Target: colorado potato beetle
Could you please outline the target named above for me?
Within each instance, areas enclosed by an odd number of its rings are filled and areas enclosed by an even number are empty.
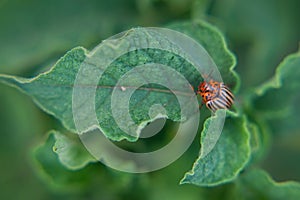
[[[206,104],[207,108],[214,112],[219,109],[226,109],[230,108],[234,101],[234,96],[230,90],[223,82],[219,82],[212,80],[208,81],[210,82],[203,81],[198,87],[198,91],[197,92],[202,98],[203,103]]]

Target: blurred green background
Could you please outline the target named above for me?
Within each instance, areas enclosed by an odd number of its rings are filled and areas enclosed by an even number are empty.
[[[104,39],[112,35],[136,26],[163,26],[176,21],[199,19],[204,19],[217,26],[225,35],[230,48],[236,55],[238,63],[236,69],[241,76],[242,84],[240,94],[246,93],[253,87],[257,86],[272,77],[279,62],[287,55],[298,50],[300,38],[300,11],[300,0],[268,0],[264,1],[228,0],[219,1],[197,0],[114,0],[107,1],[101,0],[44,0],[40,1],[36,0],[1,0],[0,5],[0,73],[30,77],[48,69],[67,51],[76,46],[83,46],[90,50]],[[61,124],[57,121],[37,108],[29,97],[10,87],[0,84],[0,199],[103,199],[171,199],[198,199],[199,194],[203,193],[203,189],[192,185],[179,186],[178,183],[185,172],[189,170],[198,153],[199,145],[199,138],[183,157],[170,166],[160,171],[142,175],[123,174],[110,170],[103,166],[91,166],[97,175],[90,177],[86,186],[65,190],[52,186],[38,171],[32,157],[32,149],[47,137],[46,133],[52,129],[62,130]],[[291,133],[284,135],[278,130],[263,166],[277,180],[295,180],[300,181],[300,155],[300,127],[294,127]],[[217,198],[215,194],[208,193],[207,197]],[[221,193],[227,186],[215,189]]]

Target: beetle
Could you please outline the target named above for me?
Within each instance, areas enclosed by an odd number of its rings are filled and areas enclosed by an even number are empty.
[[[214,112],[219,109],[229,109],[232,105],[234,101],[234,96],[230,90],[228,86],[227,86],[222,82],[215,81],[211,79],[209,82],[203,81],[198,87],[197,94],[199,94],[202,98],[203,103],[206,104],[207,108]]]

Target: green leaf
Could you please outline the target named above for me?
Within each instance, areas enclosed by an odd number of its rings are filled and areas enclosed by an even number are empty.
[[[237,190],[240,197],[244,197],[242,199],[250,200],[255,199],[265,199],[280,200],[284,199],[293,200],[299,199],[300,195],[300,183],[295,182],[291,181],[283,182],[276,182],[263,170],[254,169],[249,171],[242,176],[237,182]]]
[[[274,77],[269,81],[263,84],[256,89],[256,93],[258,97],[255,103],[257,110],[267,111],[278,110],[278,109],[286,106],[291,100],[291,98],[295,97],[295,92],[299,90],[300,86],[299,80],[300,74],[299,66],[300,60],[300,51],[290,55],[285,58],[280,64],[277,69]]]
[[[222,185],[215,187],[206,187],[200,188],[201,192],[199,195],[199,199],[212,199],[235,200],[251,200],[255,199],[264,200],[281,200],[285,199],[290,200],[295,200],[299,199],[300,193],[300,183],[292,181],[281,182],[277,182],[272,179],[266,172],[260,169],[246,169],[234,182],[227,184]]]
[[[35,147],[32,152],[34,164],[37,173],[52,190],[62,192],[70,192],[70,194],[77,198],[83,194],[85,198],[87,192],[98,198],[102,196],[113,199],[119,196],[120,194],[125,193],[128,188],[132,187],[141,189],[145,187],[145,183],[141,181],[132,174],[125,173],[109,170],[104,166],[98,163],[92,163],[87,165],[81,169],[77,166],[78,170],[74,170],[75,162],[71,161],[65,166],[66,159],[62,165],[60,157],[66,154],[59,155],[60,153],[52,151],[57,147],[55,146],[62,141],[61,137],[66,137],[55,131],[50,131],[47,135],[46,141]],[[69,139],[63,138],[65,144],[70,145],[70,142],[74,144],[74,142]],[[70,171],[70,165],[73,164],[73,169]],[[138,182],[141,185],[134,185]],[[69,151],[71,156],[74,154]],[[147,178],[143,176],[139,176],[142,178]],[[72,149],[75,149],[73,144]],[[132,195],[136,195],[133,192]]]
[[[298,103],[300,98],[299,89],[300,91],[300,85],[299,81],[300,73],[299,67],[300,63],[300,51],[286,57],[278,67],[275,75],[272,79],[258,87],[255,91],[256,92],[253,98],[249,104],[253,107],[249,108],[256,111],[254,117],[262,119],[267,120],[272,123],[272,131],[279,133],[285,133],[289,131],[294,131],[298,129],[298,114],[300,110],[300,107]]]
[[[250,134],[251,138],[250,142],[251,146],[251,159],[248,164],[256,163],[262,160],[268,151],[267,150],[269,149],[270,145],[270,137],[268,129],[268,125],[264,123],[256,123],[248,121],[248,127]]]
[[[68,137],[58,132],[56,132],[52,131],[52,135],[53,134],[55,139],[55,143],[53,147],[53,151],[57,154],[61,163],[66,167],[71,170],[80,169],[84,167],[89,163],[94,162],[96,162],[96,159],[92,157],[90,153],[86,150],[80,141],[78,137],[75,138],[73,134]]]
[[[65,190],[76,190],[81,188],[85,185],[89,178],[85,172],[81,171],[71,171],[65,168],[60,162],[57,154],[53,150],[53,146],[55,143],[55,134],[58,133],[54,131],[50,131],[47,139],[44,144],[37,146],[33,151],[33,157],[35,162],[35,166],[39,174],[45,181],[48,185],[54,189]],[[87,167],[89,168],[85,168],[85,171],[89,171],[91,167]]]
[[[84,61],[86,54],[86,49],[79,47],[73,49],[67,53],[64,57],[62,57],[50,71],[41,74],[31,79],[27,79],[13,76],[1,75],[0,73],[0,82],[2,82],[17,88],[29,95],[39,107],[49,114],[53,115],[61,121],[66,128],[75,132],[72,112],[72,87],[78,70],[80,65]]]
[[[44,111],[58,118],[69,131],[73,132],[77,132],[73,121],[72,104],[72,95],[75,79],[80,66],[90,53],[83,48],[79,47],[70,51],[56,63],[54,67],[49,71],[31,79],[27,79],[4,75],[0,75],[0,81],[16,87],[20,89],[30,96]],[[110,139],[118,141],[124,139],[135,141],[138,137],[129,135],[119,128],[113,117],[111,109],[111,93],[118,80],[127,72],[134,68],[135,66],[147,63],[157,63],[169,65],[183,75],[195,88],[202,79],[193,66],[183,58],[173,53],[157,49],[144,49],[136,51],[132,51],[121,56],[111,64],[103,74],[98,83],[96,95],[97,102],[95,106],[98,120],[102,131]],[[189,117],[194,112],[180,113],[180,109],[175,95],[165,88],[154,84],[149,84],[142,88],[138,88],[131,99],[129,106],[132,118],[137,125],[139,130],[156,117],[162,117],[158,113],[154,113],[155,116],[150,117],[148,112],[152,105],[156,104],[165,105],[164,109],[167,112],[168,118],[174,121],[180,121]],[[176,25],[176,29],[187,33],[208,49],[215,62],[220,65],[219,68],[227,83],[234,86],[239,85],[236,75],[232,70],[235,63],[235,59],[227,48],[223,38],[217,29],[206,23],[202,22],[195,22],[193,23],[184,23]],[[137,35],[143,36],[145,34],[138,29],[128,30],[126,36]],[[168,39],[158,35],[154,37],[161,39],[164,45],[170,45]],[[184,97],[184,105],[191,106],[189,95]],[[166,77],[166,74],[153,70],[153,74],[148,73],[153,76],[159,73],[161,77]],[[109,58],[111,45],[106,46],[106,52]],[[89,117],[81,119],[89,124]],[[183,92],[192,94],[191,89],[187,89]],[[176,84],[184,84],[178,80]],[[121,101],[124,99],[120,98],[117,100]],[[119,46],[124,45],[121,42]],[[137,80],[133,79],[133,83]],[[88,82],[93,80],[86,80]],[[102,54],[97,56],[103,56]]]
[[[201,134],[201,153],[195,163],[191,171],[185,174],[184,178],[181,181],[181,183],[189,183],[201,186],[214,186],[231,181],[237,177],[240,172],[246,165],[250,157],[251,150],[250,143],[250,138],[247,121],[245,117],[240,117],[229,111],[229,116],[226,120],[222,133],[216,144],[208,154],[204,153],[210,144],[206,141],[210,141],[216,134],[214,130],[210,132],[207,131],[210,124],[213,123],[219,124],[218,120],[221,118],[225,111],[221,110],[215,113],[217,114],[205,121],[203,130]]]
[[[203,46],[213,59],[217,66],[222,76],[223,81],[235,91],[238,91],[240,85],[240,81],[238,75],[233,70],[236,64],[236,60],[234,55],[228,48],[224,37],[219,30],[215,27],[205,22],[197,20],[199,21],[189,22],[174,23],[169,25],[168,28],[174,29],[186,34],[194,39]]]

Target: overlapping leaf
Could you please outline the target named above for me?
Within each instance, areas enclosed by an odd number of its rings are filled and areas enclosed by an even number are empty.
[[[61,163],[65,166],[70,169],[79,169],[85,167],[88,163],[93,162],[95,162],[95,158],[92,157],[79,140],[79,138],[69,137],[65,135],[58,132],[53,131],[52,134],[53,135],[55,139],[55,143],[53,147],[53,151],[57,154]]]
[[[265,199],[280,200],[285,199],[294,200],[299,199],[300,195],[300,184],[296,182],[291,181],[283,182],[275,182],[266,172],[262,170],[255,169],[246,173],[241,177],[237,183],[237,190],[236,197],[239,198],[248,200],[255,199]]]
[[[45,111],[53,115],[60,120],[67,129],[76,132],[73,120],[72,111],[72,94],[74,81],[80,66],[89,53],[83,48],[79,47],[74,49],[69,52],[62,58],[58,62],[51,70],[32,79],[27,79],[9,76],[1,75],[0,81],[17,87],[32,97],[37,104]],[[196,161],[192,174],[194,175],[187,174],[183,182],[201,185],[216,185],[234,179],[243,168],[248,161],[250,152],[248,131],[245,125],[245,119],[232,115],[227,122],[222,135],[215,148],[206,157],[201,157]],[[202,79],[190,63],[186,62],[183,58],[169,52],[153,49],[145,49],[125,54],[113,63],[104,73],[97,88],[96,103],[96,111],[99,115],[100,126],[106,136],[113,140],[120,140],[125,138],[131,140],[136,140],[121,131],[115,122],[109,109],[110,103],[110,93],[114,85],[120,77],[135,66],[147,63],[158,63],[168,65],[172,62],[172,67],[180,72],[192,85],[196,86]],[[170,27],[187,34],[204,46],[217,64],[225,82],[237,89],[239,84],[237,76],[232,70],[235,64],[235,60],[233,56],[227,48],[224,39],[217,29],[206,23],[200,22],[196,22],[190,23],[172,24]],[[151,105],[158,103],[165,105],[169,118],[176,121],[181,120],[180,110],[174,98],[171,94],[166,93],[162,87],[151,84],[147,86],[148,91],[141,90],[135,93],[133,101],[130,102],[134,109],[130,112],[138,125],[148,120],[148,111]],[[66,137],[62,137],[58,134],[58,140],[55,147],[62,163],[69,168],[77,169],[83,167],[90,158],[84,156],[79,159],[75,159],[74,155],[76,154],[74,143]],[[208,151],[204,141],[213,133],[208,133],[207,126],[214,117],[206,120],[202,136],[202,152]],[[208,166],[216,171],[206,171]],[[231,158],[234,152],[240,153]],[[223,166],[227,170],[220,171]],[[201,173],[203,169],[206,173]],[[150,90],[156,88],[158,90]],[[66,147],[67,149],[59,148]],[[209,164],[206,165],[207,160]],[[219,165],[226,163],[226,165]]]
[[[186,173],[185,177],[181,181],[181,183],[190,183],[195,184],[201,186],[212,186],[221,184],[232,180],[236,178],[241,170],[245,167],[247,163],[250,158],[250,136],[245,117],[235,116],[232,112],[230,117],[226,119],[224,127],[221,135],[219,139],[213,149],[207,154],[204,153],[205,149],[207,149],[209,144],[205,140],[211,140],[212,135],[215,135],[214,128],[212,132],[207,132],[209,125],[215,121],[218,123],[219,118],[222,116],[221,113],[226,111],[218,111],[216,116],[212,117],[205,121],[204,128],[202,132],[201,139],[201,145],[202,151],[198,158],[194,164],[193,168],[190,172]]]
[[[80,66],[86,57],[88,53],[84,48],[79,47],[70,51],[62,58],[57,63],[51,70],[36,77],[31,79],[27,79],[2,75],[0,77],[0,81],[4,82],[17,87],[32,97],[37,104],[45,111],[53,115],[60,120],[67,129],[75,133],[76,131],[73,119],[72,106],[72,95],[75,78]],[[172,53],[156,49],[147,49],[127,53],[114,62],[104,73],[99,81],[99,86],[97,87],[96,100],[96,111],[101,129],[107,137],[113,140],[120,140],[125,138],[129,140],[136,140],[136,138],[130,136],[122,131],[115,122],[111,112],[110,97],[113,87],[119,78],[131,69],[138,65],[148,63],[158,63],[172,66],[176,70],[178,70],[191,84],[196,86],[201,80],[200,76],[193,67],[181,57]],[[234,64],[234,59],[228,50],[221,35],[216,29],[205,23],[199,22],[193,23],[185,23],[181,25],[176,25],[176,29],[181,31],[186,30],[200,43],[209,49],[209,52],[215,60],[216,64],[220,64],[220,69],[224,74],[225,77],[233,77],[231,69]],[[168,118],[177,121],[182,119],[176,98],[171,92],[160,91],[165,89],[155,85],[147,85],[145,90],[138,90],[135,94],[135,101],[131,101],[131,113],[136,124],[143,124],[150,120],[148,113],[150,106],[156,103],[164,105],[168,113]],[[144,34],[143,32],[139,32],[139,28],[128,32],[129,36],[133,32],[137,34]],[[226,79],[233,84],[239,84],[235,79]],[[162,39],[168,46],[167,38],[161,38]],[[158,87],[161,90],[151,90]],[[186,101],[191,100],[186,97]]]
[[[75,198],[87,191],[92,191],[99,199],[99,196],[117,196],[116,191],[120,192],[133,184],[133,176],[130,174],[121,173],[113,171],[114,172],[109,172],[106,167],[95,164],[88,164],[82,169],[75,169],[78,163],[86,163],[87,159],[83,162],[75,162],[83,159],[77,158],[69,162],[63,159],[71,159],[63,156],[66,155],[66,150],[70,155],[74,155],[75,152],[71,150],[77,149],[76,152],[80,151],[82,156],[84,154],[84,150],[68,138],[67,138],[56,131],[50,131],[47,135],[46,141],[42,144],[33,149],[33,154],[34,166],[42,179],[44,179],[48,186],[55,191],[61,191],[65,192],[68,191],[73,193]],[[116,182],[119,184],[108,184],[108,180],[111,180],[116,179],[112,182]],[[67,146],[63,150],[62,144]],[[66,164],[68,165],[69,170],[66,168]],[[63,140],[68,142],[61,143]],[[94,183],[96,188],[92,187]],[[73,144],[70,149],[70,144]]]
[[[272,122],[272,130],[278,133],[285,133],[289,130],[296,130],[298,126],[297,120],[298,114],[300,110],[298,102],[300,98],[299,92],[300,86],[299,80],[300,74],[299,65],[300,67],[300,52],[297,52],[286,57],[278,67],[275,75],[272,79],[256,89],[256,95],[251,102],[252,108],[255,112],[256,117],[263,119],[268,120]]]

